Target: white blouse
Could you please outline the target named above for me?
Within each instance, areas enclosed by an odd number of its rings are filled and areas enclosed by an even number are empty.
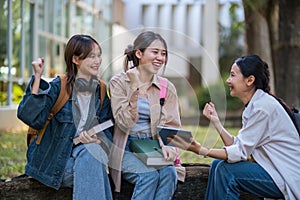
[[[224,147],[226,149],[228,156],[228,162],[236,162],[247,159],[251,154],[256,162],[262,166],[270,175],[284,195],[286,199],[300,199],[300,141],[298,133],[292,121],[284,109],[276,99],[270,95],[259,89],[258,89],[243,112],[242,119],[242,127],[238,134],[234,139],[234,143],[232,145]]]

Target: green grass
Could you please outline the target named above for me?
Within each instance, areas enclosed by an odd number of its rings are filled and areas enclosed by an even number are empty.
[[[26,141],[26,133],[24,132],[22,133],[0,133],[0,167],[0,178],[3,179],[9,179],[13,177],[18,176],[24,173],[24,167],[26,163],[26,148],[27,150]]]
[[[24,167],[26,163],[26,152],[27,148],[26,143],[26,132],[20,133],[0,133],[0,179],[10,179],[13,177],[18,176],[24,173]],[[192,131],[194,138],[204,146],[208,147],[221,148],[223,144],[219,137],[218,133],[213,129],[215,128],[205,127],[185,126],[182,128]],[[202,158],[194,153],[182,150],[179,150],[180,156],[183,163],[193,163],[210,164],[213,158]],[[228,129],[229,133],[236,135],[238,129]]]
[[[213,148],[221,148],[223,147],[223,143],[221,139],[218,134],[213,127],[202,127],[188,126],[184,126],[183,129],[191,130],[193,135],[196,141],[200,142],[203,146]],[[189,151],[185,151],[180,149],[179,152],[182,163],[194,163],[209,164],[212,162],[213,158],[204,158],[199,156],[194,153]],[[231,134],[236,135],[239,129],[235,128],[229,128],[231,129],[227,129]]]

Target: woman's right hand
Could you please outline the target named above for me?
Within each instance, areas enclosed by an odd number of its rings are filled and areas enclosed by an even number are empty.
[[[140,85],[139,72],[135,66],[134,68],[130,69],[127,72],[126,70],[126,74],[130,80],[130,85],[131,89],[135,89],[134,90],[138,88]]]
[[[82,131],[79,135],[78,137],[80,142],[84,144],[90,143],[94,143],[101,144],[101,142],[97,137],[96,135],[91,136],[86,132],[88,131]]]
[[[36,76],[41,77],[44,69],[44,58],[42,57],[40,58],[35,59],[37,60],[32,61],[32,65],[35,75]]]
[[[214,105],[212,102],[209,102],[208,104],[207,102],[203,110],[203,115],[208,118],[208,119],[214,123],[214,124],[219,122],[219,118]]]
[[[199,142],[197,142],[192,136],[190,139],[190,143],[186,142],[184,139],[177,135],[172,136],[174,137],[167,137],[167,141],[172,143],[173,144],[177,147],[182,148],[180,149],[191,151],[197,154],[199,154],[200,150],[202,146]]]

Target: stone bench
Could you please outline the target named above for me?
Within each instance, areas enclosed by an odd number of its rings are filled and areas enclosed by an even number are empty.
[[[0,182],[0,200],[13,200],[17,199],[28,200],[54,200],[52,199],[61,200],[67,200],[72,199],[72,189],[68,188],[62,188],[57,191],[44,185],[33,179],[23,175],[14,178],[10,181]],[[209,169],[209,165],[195,164],[185,164],[187,173],[185,183],[179,182],[173,200],[195,200],[199,200],[204,199],[208,176]],[[123,180],[122,185],[122,189],[120,193],[113,193],[114,199],[117,200],[129,200],[131,196],[133,189],[133,185]],[[255,200],[262,199],[253,195],[243,192],[242,191],[240,199],[245,200]]]

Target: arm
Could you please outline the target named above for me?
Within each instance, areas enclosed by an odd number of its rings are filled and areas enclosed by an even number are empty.
[[[137,120],[138,120],[138,90],[136,89],[131,89],[128,83],[128,80],[124,80],[127,78],[125,74],[121,73],[116,75],[111,79],[109,83],[109,87],[111,99],[111,104],[112,112],[114,119],[115,123],[125,132],[131,128],[135,125]]]
[[[243,160],[247,160],[254,150],[262,141],[268,141],[267,126],[268,128],[268,115],[264,111],[260,110],[255,112],[251,112],[251,114],[246,118],[252,119],[247,122],[247,126],[243,127],[239,132],[238,136],[236,138],[236,142],[233,144],[225,147],[221,149],[209,149],[205,147],[201,146],[202,145],[193,139],[192,138],[190,143],[185,142],[183,139],[176,135],[174,138],[168,138],[168,140],[180,148],[191,151],[199,155],[208,156],[225,160],[229,162],[237,162]]]
[[[182,149],[187,150],[193,152],[198,155],[205,156],[205,157],[207,156],[224,160],[227,160],[227,153],[226,149],[211,149],[204,147],[198,142],[193,138],[191,138],[191,142],[189,143],[187,142],[179,136],[176,135],[172,138],[168,138],[168,141],[171,142],[178,147]]]
[[[32,89],[31,89],[34,81],[36,82],[34,75],[31,80],[27,86],[25,95],[23,97],[18,107],[17,114],[18,118],[26,124],[31,127],[38,130],[43,128],[52,107],[56,101],[58,97],[60,89],[59,78],[55,79],[52,83],[48,83],[48,82],[42,79],[38,82],[39,87],[38,90],[38,94],[31,94]]]
[[[226,146],[233,144],[234,140],[234,138],[223,126],[220,121],[215,108],[214,104],[210,102],[206,104],[203,110],[203,115],[209,119],[212,122],[220,136],[223,142]]]
[[[44,69],[44,58],[39,58],[37,59],[32,62],[32,66],[34,71],[35,77],[34,81],[32,85],[32,88],[31,93],[34,94],[38,94],[38,92],[40,84],[41,77]]]
[[[34,75],[28,85],[27,84],[26,92],[23,98],[18,107],[17,116],[21,120],[26,124],[38,130],[43,127],[47,119],[51,109],[55,102],[58,97],[60,89],[59,79],[56,79],[50,84],[41,78],[44,67],[43,64],[45,59],[39,58],[31,63],[34,70]]]

